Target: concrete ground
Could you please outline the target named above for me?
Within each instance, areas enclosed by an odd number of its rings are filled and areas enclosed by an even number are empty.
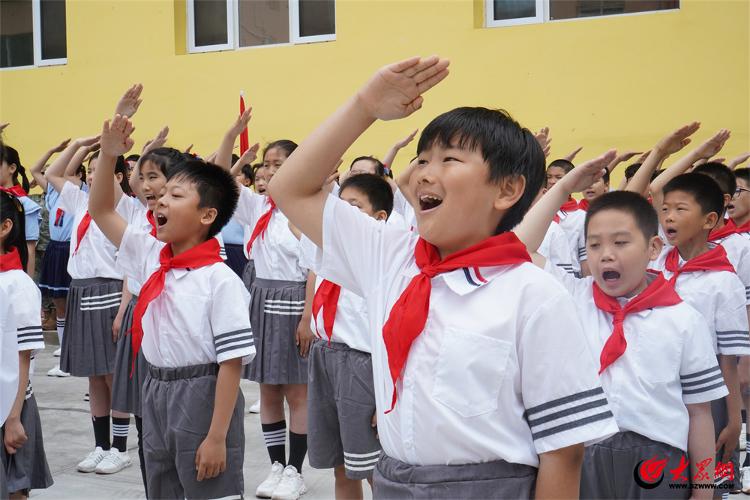
[[[46,372],[58,362],[52,355],[57,346],[48,344],[47,349],[36,357],[32,381],[40,412],[43,428],[45,448],[54,483],[48,490],[32,490],[32,498],[63,499],[88,499],[115,498],[119,500],[145,498],[142,486],[137,451],[137,433],[132,418],[128,446],[133,465],[119,473],[111,475],[84,474],[76,471],[76,464],[94,448],[93,431],[89,414],[89,404],[82,399],[88,389],[87,379],[71,377],[65,378],[47,377]],[[263,439],[258,415],[245,413],[246,447],[244,469],[246,496],[253,499],[256,486],[268,475],[270,465]],[[303,497],[307,500],[334,498],[333,471],[312,470],[306,462],[302,472],[309,492]],[[241,386],[248,406],[259,398],[258,385],[244,380]]]

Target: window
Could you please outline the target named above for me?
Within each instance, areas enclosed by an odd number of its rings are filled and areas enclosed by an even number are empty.
[[[306,43],[335,40],[335,7],[334,0],[187,0],[188,12],[188,47],[190,52],[201,52],[293,43]]]
[[[627,14],[675,9],[679,9],[679,0],[485,0],[486,27],[504,26],[589,17]]]
[[[39,66],[62,64],[67,63],[66,28],[66,12],[64,0],[0,0],[0,68]]]

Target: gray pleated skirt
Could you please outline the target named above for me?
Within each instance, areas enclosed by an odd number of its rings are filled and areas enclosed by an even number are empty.
[[[297,282],[256,278],[251,287],[250,319],[253,332],[257,356],[245,367],[243,377],[259,383],[278,385],[283,384],[307,384],[308,360],[301,357],[295,342],[295,335],[304,308],[305,298],[305,282]]]
[[[116,345],[112,338],[112,326],[121,301],[123,281],[105,278],[72,279],[67,301],[66,316],[66,324],[64,332],[60,362],[62,370],[74,376],[85,377],[113,374]]]
[[[44,448],[42,428],[38,409],[34,394],[24,401],[21,413],[21,421],[28,439],[25,444],[12,455],[8,454],[4,445],[0,447],[0,456],[8,492],[47,488],[53,484],[53,479],[50,473]],[[0,445],[2,442],[3,432],[0,432]]]
[[[112,385],[112,398],[111,409],[138,416],[142,416],[141,391],[148,370],[148,366],[141,349],[136,359],[134,370],[133,365],[131,335],[133,313],[138,297],[133,295],[125,311],[120,334],[116,347],[115,362]]]
[[[252,291],[251,290],[252,285],[255,280],[256,276],[254,261],[250,258],[245,266],[241,278],[248,291]]]

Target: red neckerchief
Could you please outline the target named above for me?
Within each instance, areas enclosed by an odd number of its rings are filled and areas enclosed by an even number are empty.
[[[574,198],[570,197],[569,197],[567,201],[560,207],[560,210],[567,213],[570,213],[574,211],[579,209],[579,204]]]
[[[679,255],[677,247],[673,247],[667,255],[665,263],[665,268],[674,274],[669,281],[674,285],[677,279],[680,274],[698,271],[725,271],[736,272],[735,269],[728,259],[725,249],[720,245],[716,245],[715,247],[687,261],[680,268],[679,263]]]
[[[322,338],[319,331],[317,319],[319,311],[323,308],[323,321],[326,334],[330,345],[336,315],[338,302],[341,290],[340,286],[327,280],[322,280],[314,296],[312,306],[312,314],[314,319],[317,335]]]
[[[624,334],[623,324],[627,315],[656,307],[671,306],[683,301],[675,291],[671,283],[666,280],[660,272],[653,281],[636,297],[628,302],[625,306],[621,307],[617,299],[604,293],[596,283],[593,284],[593,296],[596,307],[602,311],[613,314],[613,329],[600,354],[600,374],[620,357],[624,354],[627,344]]]
[[[397,399],[396,382],[401,375],[413,342],[423,331],[428,316],[431,291],[431,279],[439,274],[465,267],[481,267],[519,264],[532,261],[524,244],[510,231],[489,238],[473,246],[450,255],[441,261],[437,248],[420,237],[414,251],[416,264],[421,272],[414,276],[392,308],[389,316],[383,328],[383,334],[393,386],[392,406],[386,413],[393,410]]]
[[[578,209],[580,210],[587,211],[589,207],[590,204],[588,200],[584,198],[578,204]]]
[[[0,272],[5,272],[11,270],[23,270],[23,268],[18,250],[14,247],[11,247],[7,253],[0,255]]]
[[[131,340],[133,351],[133,367],[139,350],[143,336],[142,320],[150,302],[160,294],[164,288],[166,274],[172,269],[195,269],[223,261],[219,254],[220,248],[217,238],[209,238],[208,240],[176,256],[173,256],[171,244],[165,245],[160,251],[160,267],[148,279],[143,285],[133,312],[133,316]]]
[[[146,218],[151,227],[151,231],[150,232],[151,236],[157,237],[156,236],[157,231],[155,218],[153,213],[151,210],[147,210],[146,214]]]
[[[21,185],[14,185],[9,188],[1,187],[0,186],[0,190],[10,193],[17,197],[23,197],[27,196],[27,192],[25,191]]]
[[[708,241],[714,242],[712,241],[722,240],[727,237],[738,232],[736,226],[733,221],[730,219],[726,221],[723,227],[716,229],[712,230],[709,234]]]
[[[252,246],[256,238],[260,235],[263,240],[266,231],[271,219],[272,214],[276,207],[275,203],[272,198],[268,197],[270,207],[267,212],[262,215],[258,220],[246,246],[247,254],[250,255]]]
[[[737,226],[735,221],[734,221],[730,219],[731,223],[735,226],[736,230],[735,232],[738,233],[746,233],[750,232],[750,220],[740,226]]]
[[[76,246],[73,253],[77,253],[83,238],[84,238],[89,228],[92,219],[87,209],[77,228],[77,239]]]

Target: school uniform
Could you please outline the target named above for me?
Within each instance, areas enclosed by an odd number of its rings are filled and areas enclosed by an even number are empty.
[[[30,379],[29,379],[21,412],[20,420],[27,437],[26,443],[13,454],[9,454],[4,446],[0,446],[0,456],[4,472],[7,491],[15,492],[47,488],[53,483],[45,455],[41,422]],[[17,268],[0,272],[0,286],[3,290],[3,295],[12,298],[10,316],[6,321],[13,324],[12,329],[17,337],[16,360],[20,351],[32,351],[32,358],[35,353],[45,348],[40,316],[41,302],[41,293],[31,278],[21,269],[19,259]],[[14,400],[18,386],[16,385],[13,395]],[[18,371],[18,360],[14,366]]]
[[[138,342],[149,365],[142,393],[144,455],[147,463],[147,480],[149,495],[155,498],[212,498],[242,495],[244,487],[242,473],[244,455],[243,396],[239,389],[227,436],[227,469],[217,478],[196,482],[195,452],[208,434],[213,411],[218,364],[231,359],[241,358],[244,365],[256,354],[247,313],[249,297],[239,278],[218,257],[218,243],[210,240],[173,259],[177,259],[213,244],[214,259],[210,264],[169,268],[163,276],[163,286],[147,305],[139,325],[137,308],[134,318],[134,342]],[[164,244],[140,228],[129,225],[123,236],[118,255],[118,265],[125,270],[128,277],[144,283],[139,301],[146,296],[150,277],[160,275],[160,258]],[[137,332],[140,325],[142,329],[142,341]]]
[[[395,213],[402,217],[407,227],[417,227],[416,215],[414,209],[408,201],[400,189],[396,189],[394,192],[394,198],[393,211],[391,217]]]
[[[18,348],[18,338],[12,313],[12,298],[4,288],[0,286],[0,430],[12,408],[18,388],[19,369]],[[4,467],[0,466],[0,498],[8,498],[7,480]]]
[[[574,264],[575,260],[572,255],[567,237],[564,231],[557,222],[553,221],[550,225],[541,244],[537,252],[551,262],[567,272],[574,274]]]
[[[313,303],[313,313],[316,317],[311,318],[311,329],[317,337],[311,347],[309,357],[308,392],[308,458],[312,468],[327,469],[343,465],[348,479],[358,480],[370,478],[380,455],[381,449],[376,432],[371,423],[376,410],[374,390],[369,327],[365,302],[362,298],[318,276],[316,280],[316,294]],[[314,270],[315,245],[304,235],[301,239],[303,262]]]
[[[252,256],[256,275],[250,289],[251,300],[249,310],[257,354],[244,372],[243,377],[259,383],[272,384],[307,384],[308,360],[300,355],[295,342],[295,334],[300,322],[305,303],[305,289],[307,269],[300,265],[300,244],[289,228],[289,220],[277,209],[272,209],[272,203],[269,197],[257,194],[247,187],[242,187],[235,215],[236,220],[249,227],[254,234],[261,226],[265,228],[252,241]]]
[[[243,247],[244,239],[244,229],[242,225],[233,218],[224,226],[220,234],[223,240],[226,254],[226,262],[239,277],[242,277],[246,265],[248,260],[245,256],[245,251]]]
[[[675,468],[688,448],[689,417],[686,405],[712,401],[728,395],[714,352],[709,328],[701,314],[677,296],[661,275],[651,275],[654,284],[661,282],[672,303],[626,314],[622,327],[627,349],[612,362],[607,350],[614,335],[613,313],[603,311],[597,303],[597,288],[592,277],[577,279],[548,262],[544,268],[568,288],[576,304],[591,350],[600,354],[600,378],[620,430],[618,434],[586,449],[582,471],[581,498],[640,498],[650,495],[655,498],[688,497],[691,490],[671,490],[666,481],[652,490],[641,489],[632,478],[633,472],[640,461],[656,456],[668,458],[668,468]],[[646,291],[631,299],[615,299],[621,308],[627,307],[629,302],[638,300]],[[614,300],[600,292],[599,296]]]
[[[709,241],[723,246],[731,263],[735,268],[737,274],[745,287],[746,297],[746,304],[750,306],[750,233],[745,229],[740,230],[733,224],[727,224],[724,228],[712,231],[709,236]]]
[[[523,263],[466,267],[440,273],[431,263],[422,268],[416,259],[429,250],[432,262],[437,251],[415,233],[379,223],[343,201],[329,195],[324,208],[322,249],[316,252],[315,268],[321,275],[365,299],[369,322],[379,438],[384,452],[374,471],[374,496],[384,498],[426,497],[433,498],[533,497],[540,453],[604,438],[617,431],[569,295],[549,277],[531,264],[524,247],[511,232],[486,240],[485,244],[506,243]],[[412,306],[427,318],[423,327],[406,351],[393,341],[399,334],[390,321],[395,308],[402,312]],[[420,295],[417,302],[407,303],[414,289],[411,280],[429,289],[429,298]],[[505,250],[490,248],[494,260],[505,259]],[[393,377],[389,363],[398,360],[398,377]],[[404,320],[414,333],[414,322]]]
[[[27,196],[24,195],[17,198],[24,208],[25,218],[25,237],[27,242],[31,241],[36,242],[39,238],[39,223],[41,219],[41,207],[37,203]]]
[[[579,209],[579,205],[577,201],[571,198],[557,212],[556,217],[561,228],[565,233],[573,260],[573,270],[576,275],[580,275],[581,271],[579,253],[580,245],[585,223],[586,211]]]

